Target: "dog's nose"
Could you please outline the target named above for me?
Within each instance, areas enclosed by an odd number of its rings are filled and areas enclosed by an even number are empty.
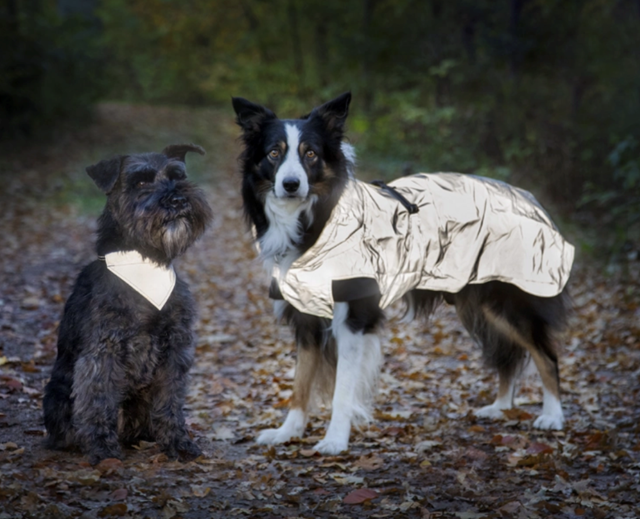
[[[300,185],[300,180],[296,178],[292,177],[289,177],[284,179],[282,183],[284,190],[288,193],[293,193],[297,191]]]
[[[187,203],[187,201],[185,197],[181,195],[174,195],[169,199],[169,204],[172,208],[177,209],[182,209],[186,207]]]

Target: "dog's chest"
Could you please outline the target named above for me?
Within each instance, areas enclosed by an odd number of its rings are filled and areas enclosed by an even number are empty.
[[[163,312],[140,320],[134,335],[126,342],[125,349],[126,369],[131,387],[136,388],[147,386],[153,382],[161,382],[162,373],[173,373],[179,368],[175,366],[176,362],[190,351],[191,345],[191,332],[189,327],[183,325],[184,321],[171,314],[167,315]]]

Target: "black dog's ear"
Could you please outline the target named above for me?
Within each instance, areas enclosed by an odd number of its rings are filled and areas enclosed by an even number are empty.
[[[251,132],[259,130],[261,124],[265,121],[276,117],[275,113],[264,107],[251,102],[246,99],[239,97],[232,97],[232,104],[237,116],[236,122],[246,132]]]
[[[342,131],[348,114],[349,105],[351,100],[351,92],[345,92],[334,99],[314,109],[309,115],[310,118],[316,116],[321,118],[330,132],[335,130]]]
[[[96,164],[85,168],[88,174],[99,188],[108,195],[114,187],[119,176],[123,157],[119,156],[114,158],[103,160]]]
[[[185,161],[185,157],[187,152],[195,152],[201,155],[205,155],[205,150],[200,146],[193,144],[180,144],[176,145],[170,145],[164,148],[162,152],[167,158],[174,158],[184,163]]]

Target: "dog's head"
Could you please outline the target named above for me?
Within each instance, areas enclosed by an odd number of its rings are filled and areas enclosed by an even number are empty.
[[[351,95],[347,92],[313,110],[299,119],[281,120],[269,109],[238,97],[232,99],[234,109],[237,115],[237,122],[242,129],[245,148],[242,159],[246,185],[249,180],[252,188],[262,201],[269,194],[280,200],[289,200],[293,202],[304,202],[313,194],[323,195],[329,188],[331,179],[340,178],[346,179],[352,156],[345,157],[345,149],[342,142]]]
[[[185,153],[192,151],[204,155],[204,151],[199,145],[170,145],[160,153],[125,155],[102,161],[87,168],[87,173],[107,196],[107,204],[99,222],[98,253],[102,253],[123,250],[136,250],[145,256],[162,263],[168,262],[185,251],[205,230],[212,217],[212,212],[201,190],[187,180]]]

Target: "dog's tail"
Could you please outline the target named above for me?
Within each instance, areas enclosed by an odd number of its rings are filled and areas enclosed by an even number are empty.
[[[546,376],[554,378],[557,385],[557,335],[566,325],[571,302],[566,291],[554,297],[543,298],[526,293],[513,285],[497,282],[479,285],[469,285],[453,296],[456,308],[461,320],[474,339],[481,344],[485,362],[488,366],[496,369],[503,378],[510,379],[519,374],[529,356],[533,357],[539,369],[541,365],[545,366]]]

